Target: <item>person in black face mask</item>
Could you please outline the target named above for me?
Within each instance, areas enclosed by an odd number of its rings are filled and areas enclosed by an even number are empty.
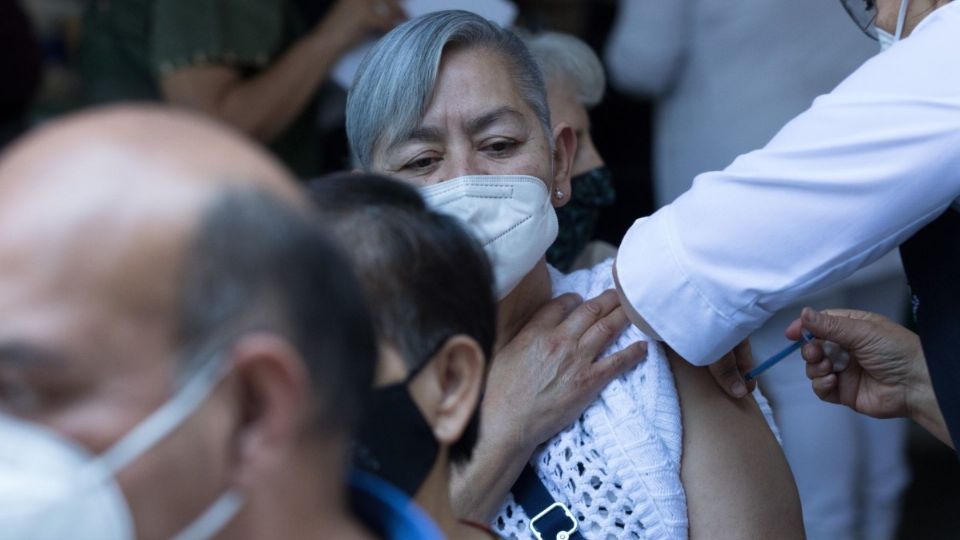
[[[566,205],[556,210],[559,223],[559,235],[547,253],[548,262],[563,272],[589,267],[616,254],[615,248],[605,242],[593,240],[601,209],[614,204],[615,196],[611,172],[595,147],[591,136],[588,109],[597,105],[602,99],[605,87],[605,74],[601,61],[588,45],[574,36],[550,31],[524,37],[524,41],[544,75],[551,118],[554,125],[565,121],[576,131],[577,147],[573,165],[570,198]]]
[[[453,217],[427,209],[419,193],[408,185],[373,175],[340,174],[311,181],[309,188],[311,196],[334,235],[345,245],[367,294],[381,348],[374,386],[354,448],[355,466],[380,476],[413,497],[451,538],[488,538],[494,535],[484,526],[460,520],[454,514],[450,500],[450,468],[469,459],[478,436],[480,399],[486,374],[486,359],[490,357],[495,337],[496,313],[492,271],[483,250]]]

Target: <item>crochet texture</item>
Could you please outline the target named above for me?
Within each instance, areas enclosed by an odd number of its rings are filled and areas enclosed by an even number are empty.
[[[686,539],[688,526],[685,497],[680,478],[680,459],[682,439],[681,417],[677,391],[663,348],[652,341],[646,359],[633,370],[610,383],[595,402],[587,408],[577,421],[543,445],[531,460],[545,486],[556,500],[567,504],[579,522],[579,530],[586,539]],[[551,268],[554,296],[574,292],[588,299],[614,287],[610,259],[592,268],[564,275]],[[504,538],[522,539],[534,538],[528,528],[529,518],[510,494],[491,525]],[[650,341],[648,337],[632,326],[617,338],[601,357],[614,353],[639,340]],[[772,415],[765,399],[756,391],[756,397],[769,424],[773,427]]]

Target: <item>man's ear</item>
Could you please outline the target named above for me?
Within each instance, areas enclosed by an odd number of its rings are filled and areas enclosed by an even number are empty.
[[[250,487],[277,474],[302,439],[302,429],[310,415],[309,376],[301,356],[292,345],[280,336],[267,333],[257,333],[243,336],[230,350],[229,361],[237,381],[241,411],[236,443],[238,465],[236,482],[240,486]]]
[[[575,131],[566,122],[560,122],[554,127],[553,134],[554,141],[553,172],[553,191],[550,196],[554,207],[560,208],[570,200],[571,190],[571,175],[578,142]]]
[[[485,377],[485,355],[475,340],[467,336],[461,334],[449,338],[434,357],[430,360],[426,369],[410,383],[411,393],[433,429],[434,437],[444,446],[451,446],[460,439],[478,407]]]

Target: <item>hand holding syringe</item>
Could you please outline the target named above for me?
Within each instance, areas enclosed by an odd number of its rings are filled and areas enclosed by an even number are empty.
[[[806,343],[812,343],[816,338],[806,330],[802,330],[802,339],[793,343],[779,352],[775,354],[745,374],[744,378],[748,381],[754,379],[761,374],[802,347]],[[833,364],[835,372],[843,371],[849,363],[849,354],[835,343],[827,341],[821,343],[825,354]]]

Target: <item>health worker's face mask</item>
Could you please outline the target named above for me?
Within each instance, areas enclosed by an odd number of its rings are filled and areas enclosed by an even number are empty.
[[[210,360],[167,402],[129,432],[99,457],[41,425],[0,413],[0,540],[123,540],[135,538],[132,515],[114,475],[163,439],[192,414],[210,394],[224,374],[218,357]],[[207,539],[220,530],[237,512],[242,504],[241,495],[229,490],[174,538],[178,540]]]
[[[875,30],[880,47],[881,52],[885,51],[895,43],[901,39],[907,11],[909,4],[909,0],[901,0],[895,34],[892,34],[878,27]]]
[[[458,218],[482,245],[494,270],[498,300],[505,298],[533,268],[556,238],[558,231],[558,222],[546,185],[536,177],[520,175],[478,175],[459,177],[420,189],[421,194],[431,208]]]

